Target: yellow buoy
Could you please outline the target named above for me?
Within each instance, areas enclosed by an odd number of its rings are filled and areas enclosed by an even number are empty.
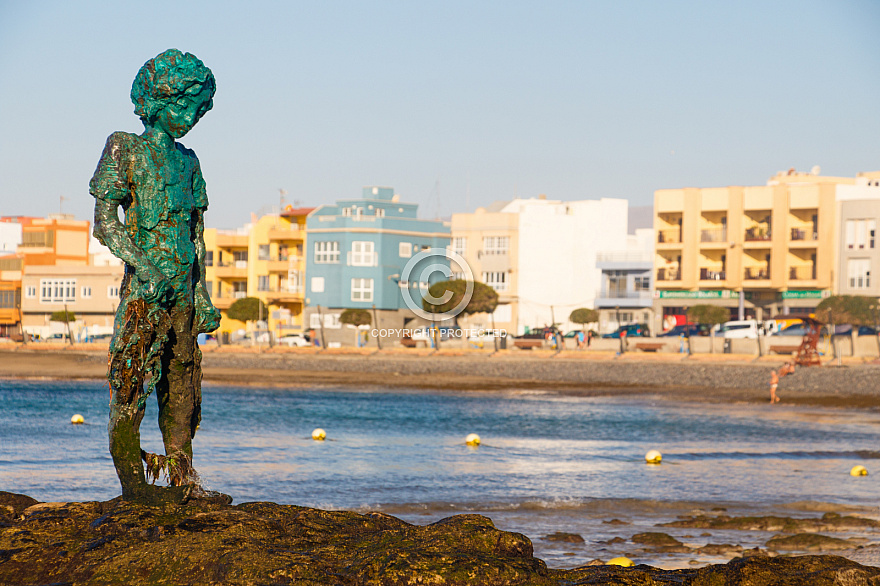
[[[660,464],[662,460],[662,455],[659,451],[655,450],[651,450],[646,453],[645,457],[646,463],[651,464]]]
[[[316,428],[311,435],[312,439],[316,441],[322,441],[326,439],[326,431],[320,428]]]
[[[80,414],[74,414],[71,418],[71,423],[74,424],[84,424],[84,417]]]
[[[855,465],[850,471],[850,476],[864,476],[868,475],[868,471],[864,466],[860,465]]]
[[[465,440],[467,445],[472,446],[479,446],[481,441],[480,436],[474,433],[472,433],[467,436]]]
[[[613,565],[625,567],[631,567],[635,565],[633,561],[626,557],[621,556],[621,557],[614,558],[608,561],[605,565]]]

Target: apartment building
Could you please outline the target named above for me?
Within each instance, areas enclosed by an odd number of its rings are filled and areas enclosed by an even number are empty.
[[[67,311],[75,315],[76,321],[70,324],[73,335],[77,336],[86,329],[93,335],[97,333],[112,334],[114,316],[120,300],[119,293],[124,271],[124,266],[25,265],[22,278],[21,289],[23,293],[21,301],[22,325],[25,332],[45,338],[50,333],[62,333],[66,327],[64,323],[51,321],[52,313]]]
[[[627,235],[626,248],[621,250],[597,253],[597,266],[601,271],[601,288],[597,295],[595,306],[599,313],[599,334],[615,331],[619,326],[633,324],[648,324],[650,329],[653,325],[653,292],[654,230],[645,228],[635,230],[633,234]]]
[[[836,197],[839,187],[856,185],[856,178],[822,176],[817,173],[799,173],[793,170],[775,175],[763,186],[668,189],[655,191],[654,226],[657,236],[655,248],[655,327],[660,328],[664,316],[684,314],[691,305],[706,303],[730,308],[731,318],[768,318],[777,314],[807,314],[822,300],[836,290],[838,270],[838,229]]]
[[[608,198],[567,202],[542,197],[499,202],[470,214],[453,214],[451,250],[465,257],[476,279],[493,287],[499,294],[499,305],[494,315],[495,326],[517,335],[555,323],[565,330],[580,327],[567,321],[572,310],[582,307],[593,308],[601,287],[601,272],[597,264],[597,253],[626,249],[628,201]],[[491,327],[490,316],[477,314],[459,321],[469,327]]]
[[[880,278],[876,271],[880,265],[880,245],[877,241],[877,227],[880,223],[880,172],[858,174],[856,185],[839,186],[837,193],[839,224],[839,249],[837,293],[847,295],[862,295],[880,298]]]
[[[16,216],[0,217],[0,294],[0,335],[7,336],[18,334],[23,321],[22,308],[22,279],[26,267],[53,266],[59,265],[72,266],[87,266],[89,262],[89,222],[75,220],[72,216],[59,214],[43,218]]]
[[[405,299],[415,300],[420,307],[420,301],[430,284],[447,278],[438,272],[426,276],[419,270],[408,273],[405,269],[410,260],[421,252],[433,249],[445,250],[449,244],[450,229],[448,224],[438,220],[425,220],[417,217],[418,204],[403,203],[391,187],[368,186],[363,188],[362,198],[338,200],[336,204],[320,206],[307,219],[308,238],[306,266],[307,282],[306,311],[310,328],[320,328],[322,316],[325,330],[339,328],[338,318],[342,310],[350,308],[376,309],[378,318],[383,327],[399,328],[414,316]],[[444,255],[430,258],[431,264],[450,265]]]
[[[265,318],[271,330],[278,335],[303,330],[306,218],[315,209],[289,206],[279,214],[267,214],[236,230],[205,229],[206,246],[206,283],[213,302],[223,316],[219,331],[229,332],[245,327],[244,323],[228,318],[227,310],[236,300],[247,297],[260,298],[267,306],[268,314]]]

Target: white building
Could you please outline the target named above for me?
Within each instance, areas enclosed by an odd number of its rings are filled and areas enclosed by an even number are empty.
[[[596,263],[598,253],[625,249],[627,245],[627,223],[628,201],[621,199],[603,199],[566,202],[541,197],[500,202],[486,208],[479,208],[472,214],[455,214],[452,218],[452,249],[465,257],[477,280],[489,284],[499,292],[500,304],[495,316],[495,326],[517,334],[557,323],[564,331],[578,327],[567,321],[571,311],[582,307],[593,308],[601,285],[601,272]],[[469,323],[490,326],[487,316],[475,315]]]

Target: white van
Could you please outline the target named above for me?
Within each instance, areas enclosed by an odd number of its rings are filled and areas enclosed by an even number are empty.
[[[769,320],[760,325],[757,320],[752,319],[748,320],[740,320],[728,321],[720,326],[719,333],[723,338],[732,339],[754,339],[758,337],[759,327],[763,328],[760,331],[761,335],[769,335],[777,329],[777,325],[775,321]]]

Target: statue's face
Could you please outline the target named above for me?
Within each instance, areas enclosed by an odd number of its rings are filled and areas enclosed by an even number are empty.
[[[154,126],[164,131],[175,139],[181,138],[190,131],[209,108],[212,95],[210,89],[206,86],[197,87],[177,97],[175,101],[171,102],[155,116]]]

